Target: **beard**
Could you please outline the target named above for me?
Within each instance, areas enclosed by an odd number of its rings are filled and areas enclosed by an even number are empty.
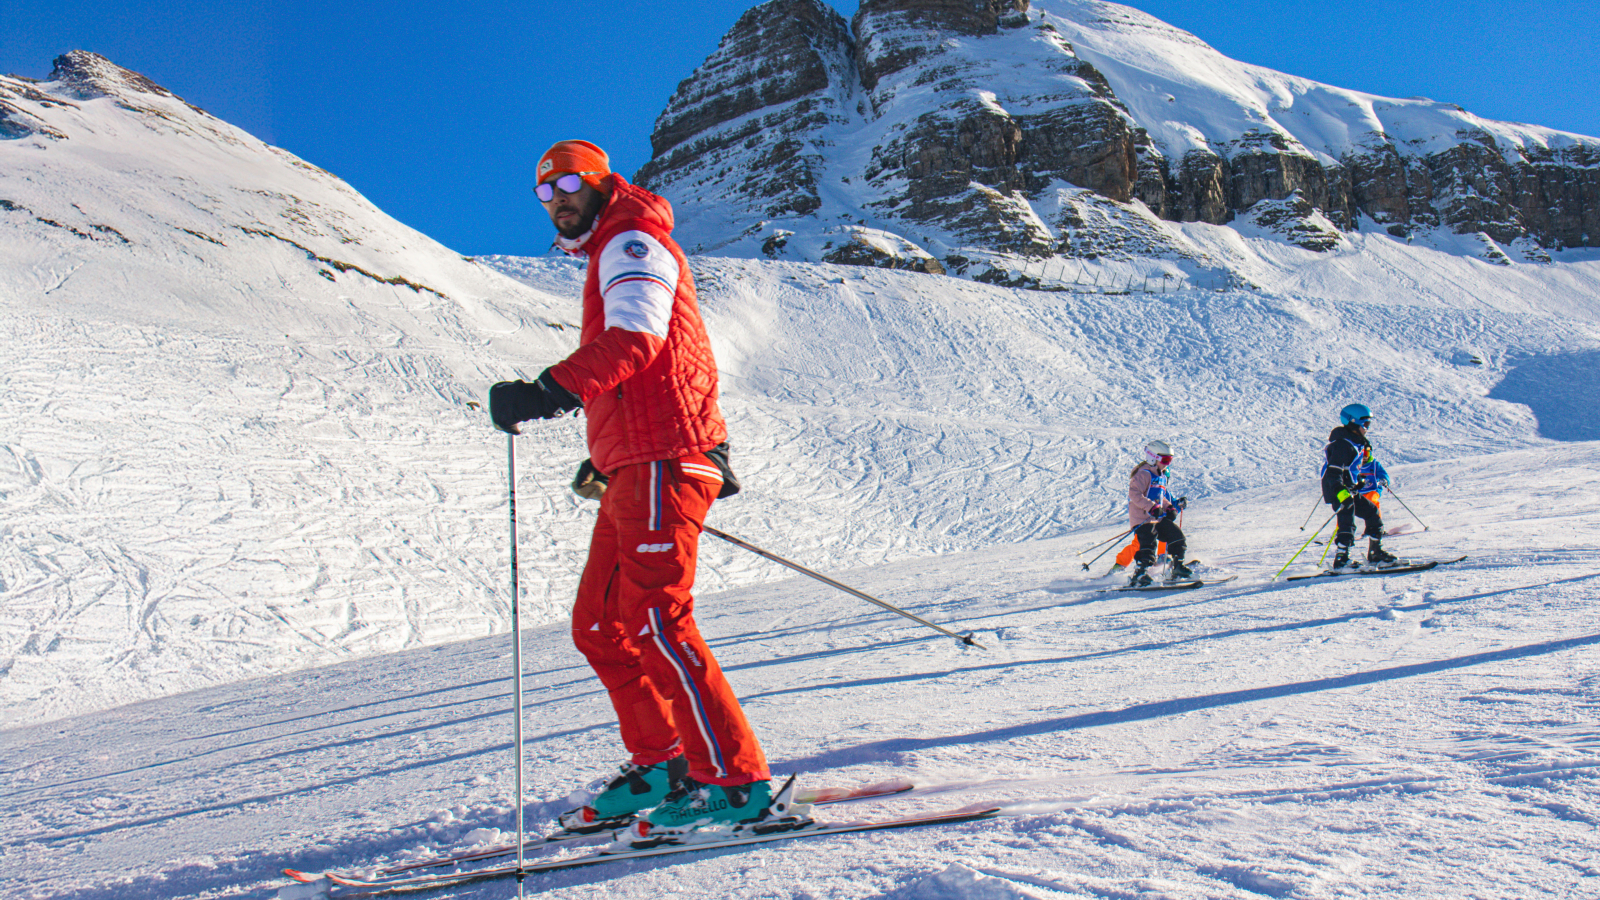
[[[577,240],[590,231],[596,219],[606,200],[606,196],[602,193],[595,191],[581,211],[579,216],[575,223],[568,227],[557,227],[558,234],[569,240]]]

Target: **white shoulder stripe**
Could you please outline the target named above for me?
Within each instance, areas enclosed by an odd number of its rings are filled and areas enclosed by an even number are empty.
[[[643,231],[634,230],[619,233],[611,238],[602,250],[598,261],[607,328],[616,327],[635,332],[651,334],[664,339],[667,335],[680,273],[678,261],[671,251],[653,236]]]

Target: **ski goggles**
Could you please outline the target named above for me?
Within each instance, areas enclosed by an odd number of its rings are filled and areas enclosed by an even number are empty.
[[[1372,420],[1372,416],[1366,416],[1353,420],[1353,424],[1364,430],[1370,428]]]
[[[559,188],[562,193],[570,195],[579,192],[585,183],[582,178],[583,175],[599,175],[604,173],[596,172],[565,173],[549,181],[538,184],[535,188],[536,195],[541,202],[551,202],[555,196],[555,189]]]
[[[1168,454],[1162,454],[1155,457],[1159,464],[1166,466],[1170,465],[1174,460],[1174,455]]]

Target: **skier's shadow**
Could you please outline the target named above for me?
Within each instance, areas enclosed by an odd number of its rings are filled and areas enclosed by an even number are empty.
[[[959,735],[884,740],[824,752],[812,756],[785,761],[776,767],[800,772],[831,769],[886,760],[902,754],[935,748],[1008,741],[1051,733],[1148,720],[1201,710],[1397,680],[1490,663],[1549,654],[1600,643],[1600,633],[1505,649],[1442,660],[1406,665],[1302,682],[1210,694],[1139,704],[1119,709],[1077,715]]]

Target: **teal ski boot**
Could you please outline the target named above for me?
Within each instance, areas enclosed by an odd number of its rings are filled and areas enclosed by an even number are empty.
[[[688,761],[681,755],[662,763],[648,766],[626,763],[619,767],[619,772],[587,805],[562,814],[558,819],[560,825],[568,832],[583,834],[619,829],[633,823],[640,811],[653,808],[669,797],[687,776]]]
[[[721,832],[744,833],[764,833],[800,829],[812,824],[809,804],[794,802],[794,779],[790,778],[775,795],[769,779],[736,786],[712,785],[687,778],[659,805],[618,836],[635,849],[663,844],[692,842],[691,833],[701,828],[714,828]]]

